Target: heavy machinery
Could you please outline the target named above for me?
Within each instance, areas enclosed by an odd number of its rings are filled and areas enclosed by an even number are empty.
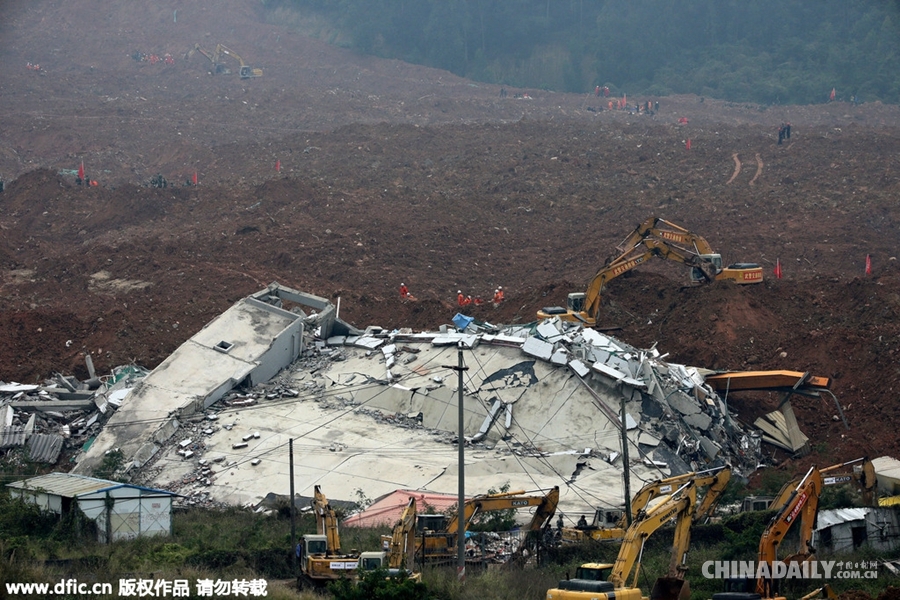
[[[345,553],[341,551],[337,516],[317,484],[314,489],[314,497],[311,504],[316,520],[317,534],[308,534],[301,537],[299,546],[300,578],[297,583],[316,586],[322,586],[328,582],[345,577],[354,577],[358,567],[359,553]]]
[[[464,504],[463,525],[463,536],[473,518],[484,512],[535,507],[535,511],[529,525],[524,530],[529,532],[540,531],[552,519],[559,501],[559,487],[555,486],[546,495],[529,495],[522,491],[517,491],[475,496]],[[458,513],[442,524],[441,519],[433,516],[428,520],[432,527],[423,527],[416,539],[416,554],[426,562],[442,562],[457,558],[457,537],[460,521]]]
[[[259,68],[252,67],[246,64],[238,54],[221,44],[217,44],[215,51],[211,53],[202,48],[199,44],[195,44],[195,49],[212,62],[215,74],[230,74],[231,70],[228,66],[220,62],[220,57],[223,55],[230,56],[239,62],[239,74],[240,78],[245,79],[259,77],[263,75],[263,71]]]
[[[767,565],[771,574],[774,563],[779,560],[777,554],[778,548],[792,526],[800,521],[800,542],[797,552],[782,559],[783,563],[801,563],[812,559],[814,551],[811,545],[812,534],[814,530],[819,498],[825,482],[821,473],[814,465],[799,481],[790,485],[787,496],[779,495],[780,506],[773,503],[772,507],[777,511],[762,534],[760,541],[758,555],[758,563]],[[786,600],[783,596],[777,596],[777,583],[781,580],[769,577],[760,577],[757,579],[733,578],[726,580],[726,592],[712,595],[714,600]]]
[[[640,560],[643,553],[643,546],[649,536],[674,518],[676,522],[673,546],[667,575],[657,580],[650,597],[656,600],[685,600],[690,597],[690,587],[684,579],[685,565],[696,498],[696,489],[693,482],[688,482],[676,490],[673,494],[661,497],[661,501],[649,509],[640,511],[627,531],[614,564],[592,563],[585,564],[577,569],[575,578],[560,581],[557,588],[548,590],[546,600],[641,600],[645,598],[637,584],[640,573]],[[633,567],[635,571],[631,587],[627,587],[627,581]]]
[[[864,504],[868,506],[877,506],[877,483],[874,465],[866,456],[818,470],[823,478],[823,485],[826,487],[835,485],[854,484],[859,488]],[[771,504],[770,509],[775,510],[784,505],[797,485],[800,479],[796,478],[784,485]]]
[[[724,269],[721,255],[714,253],[705,239],[678,226],[657,218],[650,218],[634,230],[619,247],[621,254],[607,262],[590,281],[584,293],[572,293],[567,296],[567,307],[545,307],[537,312],[538,319],[557,317],[567,321],[580,322],[587,326],[595,326],[600,308],[601,293],[608,282],[654,257],[679,262],[691,267],[691,283],[698,283],[725,279],[740,284],[760,283],[764,279],[760,265],[749,263],[736,263]],[[668,228],[663,230],[657,226],[664,223]]]
[[[658,238],[682,247],[691,249],[702,258],[709,260],[716,266],[717,271],[715,276],[716,280],[732,280],[739,284],[760,283],[763,278],[762,269],[757,264],[749,263],[738,263],[723,267],[723,262],[720,254],[714,252],[712,248],[704,238],[678,225],[657,217],[650,217],[637,227],[617,248],[620,252],[624,252],[637,245],[642,240],[648,237]],[[692,281],[701,282],[697,279],[692,274]]]
[[[635,494],[631,502],[631,512],[633,516],[643,510],[654,499],[662,495],[669,494],[674,490],[691,481],[697,489],[708,488],[699,505],[694,512],[693,520],[695,524],[704,521],[710,517],[719,499],[731,478],[731,466],[726,466],[699,472],[693,472],[649,482]],[[624,513],[614,527],[602,527],[601,511],[596,511],[592,524],[585,528],[562,528],[561,537],[564,542],[579,542],[587,539],[602,540],[623,538],[628,527]]]
[[[382,536],[382,543],[387,551],[371,552],[364,552],[360,554],[360,560],[359,569],[363,571],[386,569],[389,575],[394,576],[403,573],[416,580],[420,580],[420,573],[414,573],[415,540],[417,517],[415,497],[411,497],[398,522],[393,529],[391,536]]]

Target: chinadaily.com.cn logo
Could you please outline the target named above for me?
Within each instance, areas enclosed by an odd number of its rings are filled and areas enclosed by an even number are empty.
[[[785,563],[781,561],[766,562],[744,561],[705,561],[702,566],[702,575],[708,579],[726,579],[735,578],[758,579],[877,579],[878,570],[876,561],[814,561]]]

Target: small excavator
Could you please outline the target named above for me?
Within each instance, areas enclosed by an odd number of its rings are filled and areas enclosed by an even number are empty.
[[[308,534],[301,537],[299,547],[300,576],[298,580],[298,587],[314,586],[321,587],[327,583],[345,577],[354,577],[358,567],[359,553],[345,553],[341,551],[337,516],[317,484],[314,488],[314,497],[311,503],[317,526],[317,534]]]
[[[392,536],[382,536],[382,542],[387,551],[371,552],[364,552],[360,554],[359,571],[370,571],[385,568],[390,576],[396,576],[404,573],[408,577],[417,581],[421,580],[421,574],[414,572],[415,541],[417,518],[417,511],[415,497],[410,497],[408,504],[404,509],[399,520],[392,531]]]
[[[627,531],[614,564],[587,563],[577,569],[575,578],[560,581],[557,587],[547,591],[545,600],[642,600],[646,598],[637,584],[644,544],[651,534],[676,518],[674,539],[667,576],[657,579],[650,596],[654,600],[687,600],[690,596],[690,586],[684,578],[685,566],[696,499],[696,489],[693,482],[688,482],[669,495],[660,497],[660,501],[651,508],[640,511]],[[635,571],[631,587],[626,584],[633,567]]]
[[[711,516],[731,477],[731,466],[725,466],[703,471],[687,473],[649,482],[635,494],[631,502],[631,515],[639,514],[653,499],[668,493],[691,481],[697,489],[708,488],[699,505],[694,511],[693,520],[695,524],[703,522]],[[623,539],[627,529],[626,517],[623,513],[615,527],[601,527],[601,510],[595,512],[593,522],[586,528],[562,528],[561,537],[564,542],[579,542],[587,539],[600,540],[608,540]]]
[[[213,63],[214,74],[230,74],[231,70],[228,66],[220,62],[220,58],[223,54],[231,57],[238,61],[239,65],[239,75],[241,79],[246,79],[260,77],[263,75],[262,69],[249,66],[244,61],[239,55],[222,44],[217,44],[215,51],[211,53],[201,47],[200,44],[196,44],[194,48]]]
[[[718,280],[729,280],[739,284],[761,283],[763,279],[762,267],[753,263],[736,263],[724,269],[721,255],[714,252],[705,239],[663,219],[653,217],[640,224],[617,248],[622,254],[608,260],[591,280],[584,293],[572,293],[568,295],[566,307],[544,307],[536,313],[539,320],[556,317],[566,321],[583,323],[587,327],[595,326],[599,315],[601,300],[601,293],[608,282],[655,257],[682,263],[691,267],[691,283],[700,283]]]
[[[463,525],[462,532],[459,532],[460,524],[459,514],[454,515],[441,526],[442,516],[430,515],[428,521],[439,523],[430,529],[427,524],[416,538],[416,554],[422,557],[426,563],[448,562],[457,557],[457,535],[464,535],[469,524],[477,514],[492,511],[536,507],[530,523],[524,530],[530,532],[541,531],[554,515],[559,501],[559,487],[555,486],[546,495],[529,495],[522,491],[517,491],[475,496],[464,504]]]

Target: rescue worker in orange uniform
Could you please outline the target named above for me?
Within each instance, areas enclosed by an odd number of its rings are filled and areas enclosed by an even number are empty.
[[[401,299],[405,299],[409,298],[410,294],[408,289],[405,283],[401,283],[400,286],[399,291]]]
[[[465,297],[462,293],[461,290],[458,290],[457,300],[459,308],[460,307],[465,306]]]

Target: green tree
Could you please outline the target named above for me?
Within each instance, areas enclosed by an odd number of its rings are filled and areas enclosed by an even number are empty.
[[[362,574],[358,581],[343,579],[330,583],[328,589],[336,600],[428,600],[432,597],[425,584],[410,578],[404,573],[397,575],[389,575],[386,570],[380,569]]]

